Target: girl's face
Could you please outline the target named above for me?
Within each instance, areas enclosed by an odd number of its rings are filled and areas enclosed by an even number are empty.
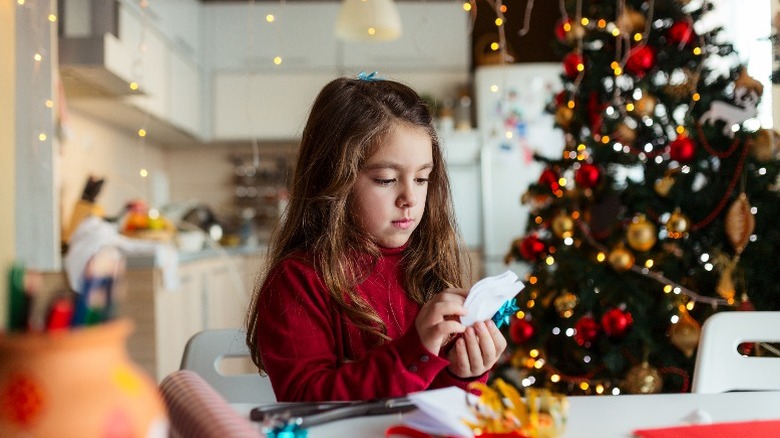
[[[399,123],[389,132],[387,137],[368,160],[358,177],[352,193],[356,220],[378,245],[387,248],[396,248],[405,244],[422,219],[425,209],[428,185],[428,179],[433,167],[432,148],[431,138],[424,128]]]

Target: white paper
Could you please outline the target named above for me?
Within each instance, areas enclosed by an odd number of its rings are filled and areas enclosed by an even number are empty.
[[[403,423],[418,430],[434,435],[462,437],[470,438],[474,436],[472,431],[463,421],[476,422],[476,418],[471,411],[468,403],[474,404],[478,403],[478,397],[457,387],[449,387],[439,389],[423,391],[409,394],[409,398],[418,409],[402,416]]]
[[[479,321],[484,321],[492,318],[501,308],[505,302],[514,297],[524,288],[523,283],[518,281],[518,276],[513,272],[508,270],[502,274],[484,278],[473,285],[468,294],[464,303],[467,313],[465,316],[461,317],[461,323],[465,326],[470,326]]]

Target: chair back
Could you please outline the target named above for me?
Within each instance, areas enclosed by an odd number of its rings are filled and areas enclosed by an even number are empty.
[[[780,342],[780,312],[758,311],[735,311],[716,313],[708,318],[703,325],[695,366],[692,387],[692,393],[717,393],[735,391],[780,390],[780,357],[765,357],[743,356],[737,349],[740,344],[747,342]]]
[[[265,376],[261,376],[255,368],[238,373],[226,373],[221,370],[223,360],[229,358],[244,358],[248,361],[250,354],[245,342],[245,332],[238,329],[210,329],[199,332],[192,336],[186,345],[180,369],[194,371],[200,376],[230,403],[272,403],[277,401],[269,379]]]

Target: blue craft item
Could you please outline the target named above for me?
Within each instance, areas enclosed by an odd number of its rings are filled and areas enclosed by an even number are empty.
[[[263,431],[267,438],[306,438],[308,434],[308,430],[299,428],[297,424],[291,422],[282,426],[276,427],[272,429]]]
[[[378,81],[382,80],[382,78],[378,76],[378,72],[376,71],[369,73],[364,72],[366,71],[362,71],[357,74],[357,79],[370,82]]]
[[[504,325],[509,325],[512,316],[519,310],[519,306],[517,306],[515,297],[511,299],[506,301],[502,306],[496,313],[492,318],[497,327],[500,328]]]

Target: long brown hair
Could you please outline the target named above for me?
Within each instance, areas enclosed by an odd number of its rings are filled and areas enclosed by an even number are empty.
[[[468,261],[458,234],[451,202],[450,186],[443,156],[426,102],[411,88],[394,81],[339,78],[326,85],[315,100],[303,133],[299,154],[291,186],[288,208],[270,243],[265,274],[287,257],[300,250],[314,255],[315,266],[334,301],[356,326],[387,340],[386,327],[374,309],[356,293],[355,287],[367,274],[355,254],[370,254],[375,260],[379,255],[379,249],[355,222],[350,210],[350,195],[358,175],[364,164],[394,126],[400,123],[422,128],[431,136],[433,167],[429,180],[426,209],[418,227],[413,233],[404,252],[404,286],[409,297],[420,305],[446,287],[463,287],[468,281]],[[257,344],[258,311],[263,299],[263,287],[257,282],[246,319],[247,341],[254,363],[264,370]]]

